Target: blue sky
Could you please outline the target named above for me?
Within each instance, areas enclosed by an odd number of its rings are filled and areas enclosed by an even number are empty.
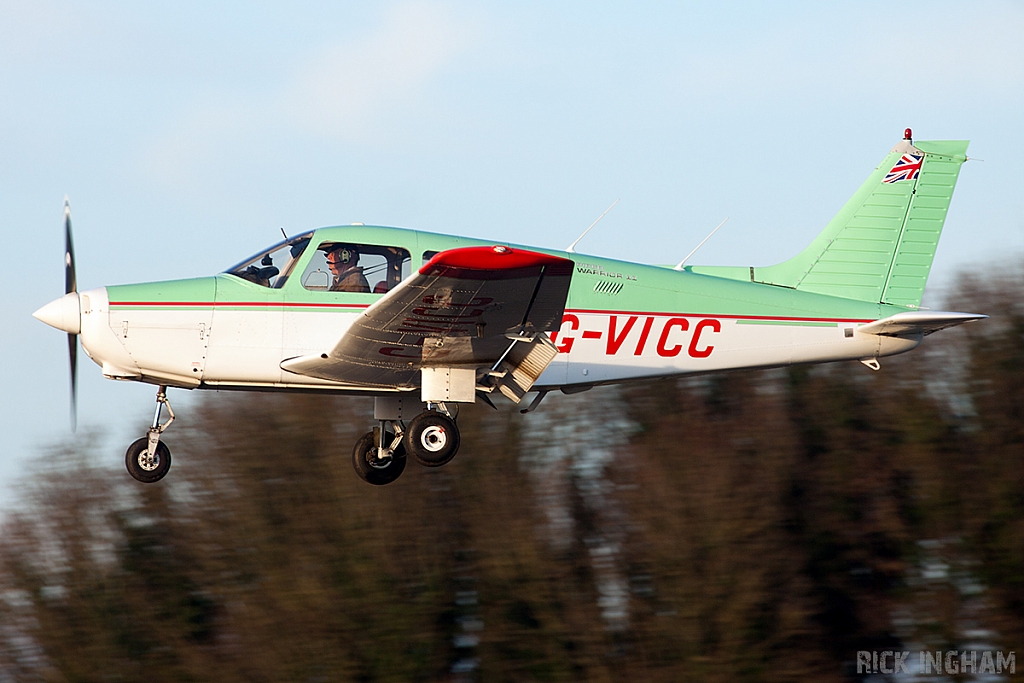
[[[570,244],[615,198],[621,201],[579,246],[578,251],[646,262],[677,262],[727,215],[730,221],[690,262],[765,266],[792,256],[812,239],[910,125],[919,139],[971,139],[972,162],[964,166],[935,264],[929,296],[934,300],[962,269],[1020,256],[1024,243],[1021,113],[1024,107],[1024,8],[1020,2],[698,3],[493,2],[85,3],[0,1],[0,228],[8,246],[3,303],[5,367],[0,386],[0,504],[25,459],[68,432],[65,337],[31,318],[31,311],[62,293],[60,206],[66,193],[72,201],[80,287],[204,275],[220,271],[287,232],[356,220],[559,248]],[[107,382],[86,358],[80,367],[80,433],[98,429],[109,435],[109,460],[117,466],[130,439],[143,433],[153,406],[151,386]],[[179,415],[187,420],[189,399],[177,391]]]

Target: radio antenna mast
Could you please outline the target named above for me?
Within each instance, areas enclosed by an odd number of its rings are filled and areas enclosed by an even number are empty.
[[[617,199],[584,231],[565,251],[568,253],[575,253],[575,247],[598,222],[620,201]]]
[[[730,219],[727,217],[713,230],[678,264],[673,269],[677,271],[682,271],[686,261],[726,223]]]

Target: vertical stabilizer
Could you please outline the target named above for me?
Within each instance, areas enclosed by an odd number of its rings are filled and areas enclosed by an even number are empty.
[[[694,272],[743,279],[818,293],[876,303],[880,302],[913,307],[920,303],[961,165],[966,159],[967,141],[937,141],[913,143],[905,139],[895,146],[860,188],[811,244],[795,258],[773,266],[746,269],[695,267]]]

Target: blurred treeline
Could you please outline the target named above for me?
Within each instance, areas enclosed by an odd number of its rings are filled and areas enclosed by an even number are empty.
[[[211,394],[194,404],[166,435],[176,463],[163,483],[143,486],[127,478],[117,453],[54,446],[21,488],[21,504],[7,515],[0,537],[0,681],[628,681],[845,680],[858,649],[954,649],[981,638],[994,649],[1024,649],[1024,278],[1018,271],[963,278],[947,309],[989,313],[993,319],[938,334],[910,355],[883,360],[880,373],[855,363],[673,380],[549,397],[533,415],[476,406],[462,411],[463,446],[455,462],[435,471],[414,465],[391,487],[374,488],[358,481],[350,466],[351,445],[371,424],[371,401],[306,395]]]

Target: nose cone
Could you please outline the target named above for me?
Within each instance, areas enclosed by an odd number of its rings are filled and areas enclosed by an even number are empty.
[[[81,327],[81,318],[79,296],[77,292],[71,292],[58,299],[50,302],[33,313],[35,318],[59,330],[72,334],[79,334]]]

